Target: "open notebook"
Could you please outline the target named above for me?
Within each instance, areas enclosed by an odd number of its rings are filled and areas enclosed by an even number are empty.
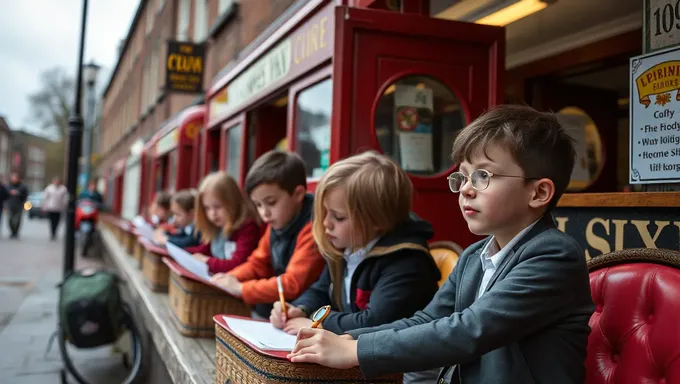
[[[295,345],[296,340],[296,336],[290,335],[279,329],[275,328],[268,322],[257,321],[224,316],[222,318],[235,335],[246,341],[254,346],[263,350],[278,351],[292,351]]]
[[[153,242],[153,227],[142,218],[140,216],[136,216],[132,221],[135,227],[136,232],[141,236]]]
[[[190,253],[169,242],[165,245],[169,255],[180,265],[198,277],[207,281],[211,280],[207,264],[195,259]]]

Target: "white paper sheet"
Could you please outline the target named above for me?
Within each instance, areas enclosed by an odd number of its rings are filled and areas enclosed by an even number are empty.
[[[287,334],[283,331],[272,326],[271,323],[223,316],[224,321],[234,333],[258,348],[265,350],[284,351],[292,351],[295,345],[296,340],[296,336]]]
[[[136,227],[142,226],[146,224],[147,226],[148,224],[144,219],[144,218],[138,215],[133,218],[131,222]]]
[[[190,253],[169,242],[165,245],[170,256],[179,264],[186,269],[200,278],[209,281],[210,277],[207,264],[195,259]]]

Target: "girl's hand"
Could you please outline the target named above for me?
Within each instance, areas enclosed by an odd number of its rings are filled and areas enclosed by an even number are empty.
[[[302,328],[298,333],[296,345],[293,350],[287,357],[291,362],[298,363],[316,363],[327,367],[339,369],[348,369],[359,365],[357,349],[358,342],[354,340],[350,340],[346,337],[336,335],[328,331],[322,329]]]
[[[294,335],[298,334],[299,330],[303,328],[311,328],[313,321],[310,319],[303,317],[299,317],[295,318],[292,318],[288,320],[283,328],[284,331],[289,334]]]
[[[207,262],[209,258],[208,256],[203,255],[199,253],[196,253],[192,255],[196,260],[201,261],[199,262],[207,263]]]
[[[233,296],[238,298],[242,298],[242,285],[235,276],[228,274],[223,274],[217,278],[214,275],[211,279],[212,282],[223,287],[225,291],[226,291]]]
[[[278,301],[273,304],[273,308],[270,314],[270,321],[272,325],[276,328],[283,329],[289,319],[302,317],[306,317],[305,313],[301,309],[286,303],[287,310],[287,314],[284,314],[281,307],[281,303],[282,302]]]
[[[153,241],[158,244],[161,245],[166,245],[168,238],[163,232],[164,231],[158,231],[158,230],[154,232],[153,237]]]

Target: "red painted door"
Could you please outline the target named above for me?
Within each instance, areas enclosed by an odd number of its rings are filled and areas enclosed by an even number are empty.
[[[449,191],[447,177],[456,167],[450,160],[450,152],[456,133],[489,107],[502,102],[500,78],[504,67],[504,32],[502,28],[455,22],[391,12],[342,8],[337,10],[340,23],[336,44],[341,50],[334,64],[335,95],[334,137],[331,158],[336,160],[367,149],[374,149],[389,155],[409,173],[415,188],[414,211],[435,225],[435,240],[452,240],[464,247],[479,239],[470,233],[458,207],[458,196]]]

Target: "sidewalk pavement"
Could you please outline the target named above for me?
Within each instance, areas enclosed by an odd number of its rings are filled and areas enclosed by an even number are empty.
[[[45,354],[49,339],[56,329],[58,293],[56,286],[62,279],[63,245],[62,241],[50,242],[47,221],[25,219],[20,240],[11,240],[6,237],[6,230],[0,240],[0,262],[3,267],[0,272],[0,384],[60,383],[60,372],[63,366],[56,339],[49,353]],[[77,367],[85,377],[97,384],[114,383],[121,383],[127,372],[123,366],[120,354],[114,354],[110,346],[80,351],[70,346],[69,351]],[[76,269],[101,266],[97,262],[89,260],[78,260]],[[77,383],[71,377],[68,383]]]

